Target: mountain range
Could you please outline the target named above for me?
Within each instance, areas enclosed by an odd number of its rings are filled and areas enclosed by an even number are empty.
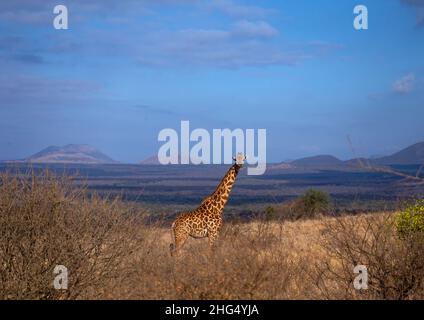
[[[374,166],[393,165],[424,164],[424,142],[419,142],[389,156],[375,156],[368,158],[354,158],[349,160],[343,161],[332,155],[319,155],[292,160],[289,160],[278,163],[272,165],[272,168],[277,169],[291,169],[296,168],[319,169],[337,169]],[[157,156],[151,156],[140,162],[141,165],[158,165],[159,163]]]
[[[361,167],[395,165],[409,165],[424,164],[424,142],[420,142],[403,149],[391,155],[387,156],[367,158],[356,158],[344,161],[337,158],[331,155],[321,155],[303,158],[288,162],[282,162],[292,167],[299,168],[336,168]]]
[[[344,161],[337,158],[331,155],[319,155],[273,164],[273,168],[286,169],[296,168],[329,169],[360,167],[395,165],[424,164],[424,142],[419,142],[388,156],[375,157],[369,158],[356,158]],[[70,144],[63,146],[50,146],[33,155],[15,162],[50,163],[65,163],[88,164],[113,164],[117,162],[90,145]],[[151,156],[140,162],[140,165],[153,165],[160,164],[156,156]]]
[[[424,142],[420,142],[422,143],[417,143],[406,148],[389,156],[382,157],[374,159],[370,160],[381,165],[400,164],[398,165],[417,164],[424,164]]]
[[[90,164],[112,164],[117,162],[90,145],[69,144],[64,146],[50,146],[31,156],[21,161],[25,162],[40,163],[67,163]]]

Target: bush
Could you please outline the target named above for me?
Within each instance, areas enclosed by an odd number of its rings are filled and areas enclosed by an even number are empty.
[[[55,177],[46,171],[43,175],[18,177],[5,174],[0,175],[0,299],[72,299],[104,297],[112,285],[131,273],[131,269],[124,262],[144,243],[143,230],[139,221],[140,216],[135,210],[116,199],[107,201],[95,195],[88,197],[84,189],[73,188],[69,178]],[[56,290],[53,285],[55,276],[54,272],[56,265],[64,265],[68,270],[68,290]]]
[[[400,237],[403,238],[410,236],[415,233],[424,231],[424,199],[422,199],[417,201],[413,204],[407,205],[405,209],[398,213],[395,221],[396,229]]]
[[[310,189],[303,195],[298,199],[297,203],[296,208],[300,216],[300,217],[304,217],[308,218],[313,217],[318,214],[324,213],[329,207],[330,199],[328,194],[320,190]]]
[[[267,206],[265,209],[265,219],[268,220],[274,220],[278,218],[278,216],[274,207],[272,206]]]
[[[291,294],[290,289],[299,281],[301,269],[307,268],[300,263],[296,266],[288,258],[287,248],[281,245],[281,239],[276,232],[277,225],[272,222],[262,220],[248,224],[228,223],[223,227],[216,250],[212,256],[207,255],[207,243],[200,241],[190,241],[186,246],[183,253],[184,259],[175,262],[174,271],[175,295],[172,299],[210,299],[214,300],[233,299],[285,299]]]
[[[424,238],[422,233],[414,235],[402,241],[398,238],[393,215],[375,215],[339,218],[329,220],[323,232],[324,240],[322,244],[324,249],[328,254],[328,259],[316,267],[322,278],[316,283],[323,295],[330,299],[371,299],[400,300],[423,299],[424,295]],[[368,289],[364,290],[354,289],[353,282],[356,275],[352,269],[358,265],[363,265],[367,268],[368,276]]]

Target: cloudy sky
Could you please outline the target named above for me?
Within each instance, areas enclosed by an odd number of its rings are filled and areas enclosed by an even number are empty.
[[[16,0],[0,1],[0,160],[22,158],[48,146],[74,143],[91,144],[117,160],[125,162],[137,162],[157,152],[160,145],[156,137],[162,128],[179,128],[180,120],[189,120],[192,128],[243,128],[267,128],[268,160],[276,161],[318,154],[333,154],[343,159],[353,157],[352,145],[356,155],[389,154],[424,138],[424,0],[311,1],[307,0],[261,1],[223,0]],[[369,11],[369,30],[356,31],[353,27],[353,8],[358,4],[365,4]],[[53,7],[58,4],[66,5],[69,12],[69,30],[56,30],[53,26]]]

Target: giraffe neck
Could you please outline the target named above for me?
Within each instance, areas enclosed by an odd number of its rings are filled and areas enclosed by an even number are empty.
[[[218,213],[222,213],[224,207],[227,202],[234,183],[236,179],[239,169],[238,165],[233,165],[228,171],[219,184],[214,192],[210,197],[214,206],[217,210]]]

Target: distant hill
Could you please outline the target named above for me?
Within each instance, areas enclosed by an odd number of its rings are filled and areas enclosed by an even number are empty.
[[[87,145],[69,144],[64,146],[50,146],[35,154],[23,160],[23,161],[27,162],[40,163],[69,163],[92,164],[107,164],[118,163],[101,152],[95,148],[91,146]]]
[[[374,164],[375,166],[374,159],[370,159],[362,157],[360,158],[354,158],[343,162],[347,165],[351,167],[366,169],[372,167]]]
[[[160,163],[158,159],[157,155],[152,155],[154,156],[151,156],[145,159],[140,162],[141,165],[159,165]]]
[[[389,156],[382,157],[374,159],[372,159],[372,162],[379,165],[396,165],[419,164],[424,164],[424,142],[420,142],[410,146],[404,149]]]
[[[318,168],[326,168],[343,167],[347,165],[341,160],[333,156],[329,155],[316,155],[318,156],[307,157],[292,161],[290,164],[291,165],[295,167]]]
[[[146,158],[139,163],[141,165],[161,165],[161,163],[160,163],[157,155],[153,155]],[[179,155],[177,163],[181,163],[181,158]]]
[[[280,162],[282,163],[272,164],[273,165],[269,166],[269,169],[281,169],[285,170],[292,169],[295,167],[289,163],[285,162]]]
[[[400,151],[388,156],[373,157],[367,158],[356,158],[344,161],[341,160],[331,155],[320,155],[298,159],[293,161],[286,161],[279,164],[279,169],[290,169],[294,168],[303,169],[322,169],[335,168],[339,169],[358,168],[367,169],[376,166],[395,165],[424,164],[424,142],[420,142],[401,150]]]

